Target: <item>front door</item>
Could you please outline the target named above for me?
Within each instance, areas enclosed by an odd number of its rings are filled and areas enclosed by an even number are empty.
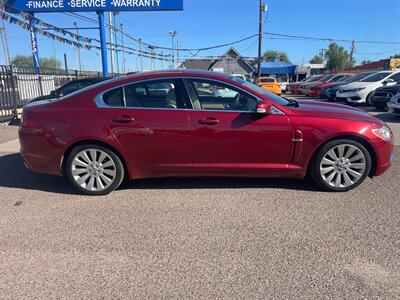
[[[102,95],[104,106],[98,109],[111,131],[129,157],[131,164],[134,168],[131,175],[135,178],[161,176],[175,176],[190,172],[192,156],[192,135],[190,131],[188,116],[181,97],[181,81],[172,79],[161,79],[163,80],[146,81],[132,84],[110,90]]]
[[[201,175],[232,175],[265,176],[285,173],[290,159],[293,134],[288,117],[276,109],[276,114],[261,116],[255,114],[257,99],[246,92],[221,82],[202,79],[187,79],[185,83],[194,108],[189,114],[191,128],[193,132],[193,171]]]

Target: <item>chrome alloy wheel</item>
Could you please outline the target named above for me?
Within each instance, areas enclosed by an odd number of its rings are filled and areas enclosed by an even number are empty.
[[[367,166],[366,158],[363,152],[359,148],[354,145],[348,144],[341,144],[330,149],[323,157],[320,164],[320,173],[323,180],[330,186],[338,188],[344,188],[352,186],[362,178]]]
[[[115,180],[117,172],[116,164],[109,154],[99,149],[85,149],[77,154],[73,159],[71,165],[71,174],[76,183],[84,189],[91,191],[102,191],[108,188]]]

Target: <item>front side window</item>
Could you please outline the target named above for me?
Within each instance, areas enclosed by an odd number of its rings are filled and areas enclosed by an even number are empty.
[[[390,77],[389,78],[395,81],[395,82],[400,83],[400,72],[398,73],[397,73],[393,75]]]
[[[387,77],[387,76],[391,74],[391,72],[379,72],[365,78],[359,81],[364,82],[375,82],[380,81]]]
[[[193,89],[192,98],[194,109],[230,111],[244,111],[255,112],[257,104],[257,99],[245,93],[219,82],[198,80],[191,80],[187,83],[192,86],[189,90]]]

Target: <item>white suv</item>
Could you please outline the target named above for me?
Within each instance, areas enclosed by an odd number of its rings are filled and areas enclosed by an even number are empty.
[[[388,86],[397,84],[399,82],[400,84],[400,71],[380,71],[364,78],[358,82],[354,82],[343,86],[337,91],[336,96],[337,101],[343,100],[347,103],[365,103],[369,104],[369,100],[376,88],[386,85]]]

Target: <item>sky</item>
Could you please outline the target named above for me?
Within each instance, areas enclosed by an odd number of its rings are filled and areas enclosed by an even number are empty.
[[[356,43],[355,57],[358,63],[364,60],[379,60],[400,52],[400,0],[264,0],[268,7],[268,12],[264,14],[264,32],[285,34],[361,41],[368,40],[397,42],[399,44],[380,44]],[[199,48],[228,43],[258,33],[258,0],[184,0],[184,11],[174,12],[123,12],[117,16],[117,23],[124,23],[124,31],[137,38],[141,38],[144,42],[160,46],[171,47],[171,38],[168,31],[177,31],[177,38],[181,48]],[[306,63],[322,49],[327,49],[329,41],[320,41],[264,37],[263,51],[270,50],[285,51],[293,64]],[[76,49],[39,35],[38,40],[40,57],[55,57],[63,62],[63,53],[67,54],[69,69],[78,69]],[[6,24],[11,55],[31,55],[29,33],[13,24]],[[72,27],[73,22],[77,22],[79,27],[92,27],[97,25],[67,14],[59,13],[42,13],[35,16],[58,27]],[[98,50],[81,50],[82,63],[85,70],[101,70],[101,58]],[[234,46],[242,56],[257,56],[257,37]],[[230,48],[226,47],[202,52],[180,52],[180,58],[212,56],[222,55]],[[136,71],[141,61],[135,56],[127,55],[128,71]],[[81,30],[80,35],[98,38],[98,30]],[[138,49],[137,43],[125,37],[125,45]],[[168,63],[156,62],[156,69],[168,68]],[[5,63],[3,48],[0,46],[0,65]],[[350,42],[339,42],[339,44],[349,51],[351,46]],[[144,69],[150,69],[150,60],[143,58]],[[96,13],[82,13],[86,17],[97,19]]]

